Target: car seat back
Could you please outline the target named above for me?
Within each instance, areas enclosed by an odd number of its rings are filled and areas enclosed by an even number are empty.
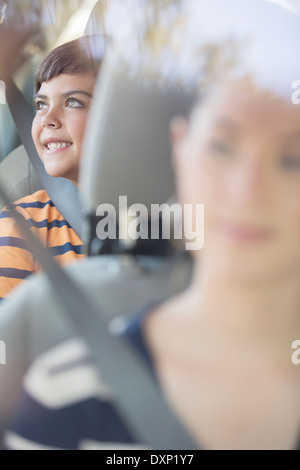
[[[6,190],[6,191],[9,196],[11,201],[14,201],[31,194],[41,189],[43,189],[38,177],[31,163],[27,153],[23,145],[21,145],[11,152],[0,165],[0,182]],[[0,198],[0,211],[3,207],[4,203]]]

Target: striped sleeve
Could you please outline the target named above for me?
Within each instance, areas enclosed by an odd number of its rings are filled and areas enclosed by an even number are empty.
[[[9,292],[13,289],[23,280],[35,271],[35,262],[34,258],[21,234],[18,230],[15,221],[10,217],[2,217],[3,212],[0,217],[0,298],[5,298]]]
[[[39,191],[32,195],[15,202],[14,207],[24,216],[32,230],[51,251],[56,260],[63,265],[77,260],[84,257],[84,246],[82,241],[56,208],[45,191]],[[31,274],[40,271],[40,268],[18,228],[9,210],[5,209],[0,213],[0,299],[8,297],[10,292],[14,288]]]

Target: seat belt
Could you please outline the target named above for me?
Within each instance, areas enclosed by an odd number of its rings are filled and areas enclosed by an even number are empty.
[[[61,306],[63,312],[85,340],[89,346],[94,356],[96,364],[105,380],[113,387],[115,399],[115,406],[131,430],[137,441],[152,449],[161,450],[194,450],[199,448],[169,408],[149,370],[145,366],[141,358],[137,355],[132,346],[124,337],[111,334],[109,330],[109,323],[97,306],[87,297],[85,293],[54,260],[48,248],[44,247],[40,241],[34,234],[21,214],[12,206],[4,190],[0,187],[0,194],[14,217],[28,242],[31,250],[40,263]],[[135,392],[139,390],[138,396]]]
[[[10,76],[4,76],[4,80],[6,84],[6,99],[21,140],[33,166],[38,175],[43,186],[53,203],[65,219],[83,241],[88,242],[84,238],[83,223],[84,219],[82,207],[80,199],[80,190],[65,178],[57,177],[52,177],[48,175],[38,155],[31,137],[31,126],[34,115],[32,110]]]

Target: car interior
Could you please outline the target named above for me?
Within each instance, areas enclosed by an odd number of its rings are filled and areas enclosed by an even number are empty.
[[[153,86],[133,78],[130,72],[122,70],[117,73],[110,60],[106,61],[97,82],[85,137],[80,176],[80,190],[62,178],[45,177],[42,170],[35,164],[29,132],[33,111],[30,105],[33,92],[34,71],[43,56],[56,46],[80,36],[99,33],[110,36],[106,21],[109,0],[46,0],[38,2],[16,0],[12,2],[0,0],[0,42],[8,31],[1,32],[1,13],[11,22],[18,20],[20,25],[36,33],[29,36],[26,46],[18,49],[20,55],[8,75],[25,100],[23,104],[13,102],[7,92],[7,103],[0,106],[0,210],[15,201],[44,188],[69,223],[86,243],[87,259],[67,269],[58,266],[47,251],[24,226],[24,222],[17,220],[44,272],[42,276],[34,276],[31,288],[22,290],[8,301],[14,320],[0,331],[0,338],[7,344],[17,344],[15,355],[22,354],[30,337],[30,358],[76,333],[84,338],[91,350],[97,366],[117,391],[118,406],[129,425],[147,446],[157,449],[196,449],[196,445],[160,397],[153,378],[129,347],[118,337],[123,327],[122,318],[180,292],[190,284],[193,265],[192,260],[182,246],[173,239],[166,241],[161,232],[156,241],[146,237],[135,242],[126,239],[100,240],[96,235],[96,228],[104,215],[96,210],[102,204],[119,208],[120,196],[126,196],[128,207],[138,202],[151,211],[151,206],[164,204],[167,211],[174,202],[175,183],[170,154],[169,124],[173,117],[187,114],[194,99],[194,91],[183,92]],[[6,390],[11,386],[17,390],[28,364],[22,364],[16,377],[11,378],[6,370],[0,368],[0,378]],[[37,292],[37,302],[42,302],[48,288],[52,294],[51,302],[37,313],[37,305],[32,303],[30,292]],[[9,418],[4,411],[0,417],[0,438],[2,439]],[[294,11],[300,13],[299,1],[277,0]],[[116,211],[117,228],[129,214]],[[160,430],[152,421],[152,414],[162,416]],[[136,383],[144,396],[142,401],[135,400]],[[0,408],[9,410],[12,404],[0,398]],[[161,224],[160,220],[146,221],[151,232],[151,223]],[[47,315],[53,311],[53,324],[48,322]],[[18,122],[27,122],[22,131]],[[29,320],[33,331],[28,330]],[[146,421],[150,424],[146,427],[142,424]],[[124,359],[120,366],[120,356]]]
[[[117,194],[128,195],[128,206],[138,201],[150,209],[152,204],[161,204],[167,202],[174,192],[174,181],[169,157],[170,145],[168,134],[169,120],[176,114],[185,113],[192,97],[169,92],[161,93],[159,89],[149,90],[142,86],[137,90],[128,78],[114,76],[107,66],[97,84],[84,150],[86,157],[82,176],[80,200],[70,195],[69,188],[57,185],[49,188],[43,181],[39,168],[35,169],[32,157],[33,149],[27,144],[29,129],[22,130],[23,125],[17,121],[24,120],[30,122],[30,109],[20,105],[22,97],[18,100],[18,109],[13,99],[8,99],[7,104],[13,114],[18,115],[15,121],[19,134],[23,135],[22,143],[4,158],[0,166],[0,185],[5,191],[1,205],[6,206],[9,201],[14,201],[45,187],[53,200],[57,194],[62,200],[72,199],[73,205],[59,210],[64,214],[74,212],[74,206],[85,216],[83,233],[87,233],[86,238],[89,243],[88,275],[84,282],[90,286],[96,273],[101,275],[97,283],[97,295],[102,292],[95,307],[88,308],[90,300],[83,291],[79,296],[78,285],[64,275],[57,265],[53,265],[42,247],[38,248],[38,240],[32,240],[32,249],[43,266],[55,290],[59,289],[58,299],[62,300],[62,308],[56,309],[63,317],[71,315],[74,322],[75,305],[78,312],[89,310],[91,315],[86,327],[79,314],[77,327],[83,337],[87,334],[87,340],[91,348],[93,343],[92,333],[95,329],[94,322],[102,319],[104,338],[101,344],[106,345],[106,357],[110,357],[108,351],[112,348],[117,363],[119,355],[128,356],[128,369],[137,376],[141,387],[144,381],[145,397],[149,394],[149,403],[153,400],[161,416],[165,415],[165,427],[160,433],[150,428],[142,439],[155,447],[180,448],[186,440],[185,449],[194,447],[186,433],[159,397],[150,377],[136,359],[134,354],[111,335],[107,330],[116,328],[107,325],[107,319],[115,321],[114,325],[118,324],[119,311],[113,303],[108,292],[116,289],[120,292],[117,304],[122,306],[122,315],[127,315],[147,304],[152,304],[183,288],[188,282],[191,271],[190,261],[181,249],[174,248],[161,237],[157,240],[140,240],[136,243],[99,243],[93,229],[99,220],[95,214],[97,206],[104,201],[108,204],[117,204]],[[133,428],[139,434],[145,434],[143,421],[150,408],[132,411],[132,390],[126,395],[120,394],[120,404]],[[99,32],[99,26],[105,2],[80,2],[88,5],[88,20],[84,28],[85,34]],[[97,335],[95,354],[96,358],[103,358],[103,348],[99,349],[99,335]],[[101,370],[114,370],[112,357],[105,366],[101,363]],[[147,169],[147,184],[141,184],[140,174]],[[120,172],[119,161],[120,153],[126,163]],[[119,381],[121,375],[114,372],[113,377]],[[137,133],[139,140],[132,141],[132,135]],[[107,137],[101,141],[99,150],[99,138],[101,134]],[[19,310],[21,316],[25,318],[25,309]],[[14,337],[13,341],[22,342],[22,338]],[[131,120],[127,119],[127,110],[130,110]],[[99,300],[102,296],[104,302],[100,307]],[[27,233],[28,243],[32,234]],[[38,345],[31,347],[38,352]],[[74,16],[79,16],[80,7]],[[139,154],[145,155],[142,162]],[[5,329],[1,337],[6,338]],[[62,33],[65,41],[68,35]],[[99,161],[99,154],[105,156]],[[122,389],[118,382],[115,387]],[[13,295],[10,302],[13,307]],[[101,330],[101,323],[96,326]],[[115,139],[116,132],[120,138]],[[39,333],[39,344],[42,337]],[[114,181],[113,187],[109,181]]]

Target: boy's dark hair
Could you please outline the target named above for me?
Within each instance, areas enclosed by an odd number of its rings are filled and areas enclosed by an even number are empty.
[[[43,82],[46,82],[61,74],[78,74],[90,72],[94,73],[96,77],[102,61],[106,46],[104,37],[100,35],[93,35],[89,36],[84,36],[61,45],[50,52],[44,59],[37,69],[35,77],[35,93],[38,92]]]

